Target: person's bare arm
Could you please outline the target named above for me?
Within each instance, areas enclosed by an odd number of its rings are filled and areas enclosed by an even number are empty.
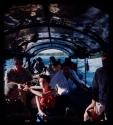
[[[42,98],[42,93],[36,90],[34,90],[30,88],[29,91],[30,89],[30,93],[31,92],[37,96],[41,96]]]
[[[18,89],[20,92],[23,91],[25,85],[23,84],[18,84]]]
[[[92,100],[91,104],[87,107],[85,111],[89,111],[88,110],[95,107],[96,103],[96,101],[92,99]]]
[[[37,96],[35,96],[37,108],[38,108],[38,114],[42,116],[46,116],[46,115],[41,109],[41,107],[39,101],[39,97]]]
[[[37,90],[42,89],[42,87],[40,86],[32,86],[29,88]]]

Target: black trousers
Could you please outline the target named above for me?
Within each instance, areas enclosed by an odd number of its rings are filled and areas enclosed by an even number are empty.
[[[60,95],[62,96],[57,96],[56,99],[56,107],[55,105],[56,113],[59,115],[65,115],[66,109],[67,106],[68,108],[69,104],[69,95]]]

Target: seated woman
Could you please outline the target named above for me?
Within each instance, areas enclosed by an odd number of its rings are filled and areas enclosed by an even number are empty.
[[[55,109],[54,111],[55,106],[56,92],[49,87],[50,77],[46,75],[40,75],[39,80],[40,87],[43,89],[41,91],[33,90],[32,87],[30,91],[36,95],[35,100],[36,98],[36,103],[38,110],[37,122],[39,122],[47,120],[47,119],[49,116],[54,114],[55,112],[54,113]]]

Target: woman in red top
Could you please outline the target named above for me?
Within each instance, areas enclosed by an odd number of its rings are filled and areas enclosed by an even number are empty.
[[[55,102],[56,92],[52,89],[49,87],[50,77],[46,75],[40,75],[39,78],[39,82],[40,86],[42,89],[42,90],[39,95],[39,92],[36,97],[35,97],[38,110],[38,116],[39,116],[43,117],[43,121],[45,117],[46,118],[51,114],[54,112]]]

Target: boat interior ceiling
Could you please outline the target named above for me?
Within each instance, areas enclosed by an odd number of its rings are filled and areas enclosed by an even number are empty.
[[[94,56],[98,54],[109,51],[109,38],[108,40],[109,32],[109,13],[101,8],[96,7],[98,6],[89,5],[85,5],[80,7],[76,4],[60,3],[38,4],[34,3],[36,4],[15,5],[9,6],[8,10],[7,8],[4,14],[4,28],[5,50],[7,50],[8,54],[15,53],[20,53],[31,56],[32,57],[36,56],[38,53],[44,50],[51,49],[56,49],[64,51],[67,55],[72,57],[73,58],[77,58],[75,57],[82,58]]]

